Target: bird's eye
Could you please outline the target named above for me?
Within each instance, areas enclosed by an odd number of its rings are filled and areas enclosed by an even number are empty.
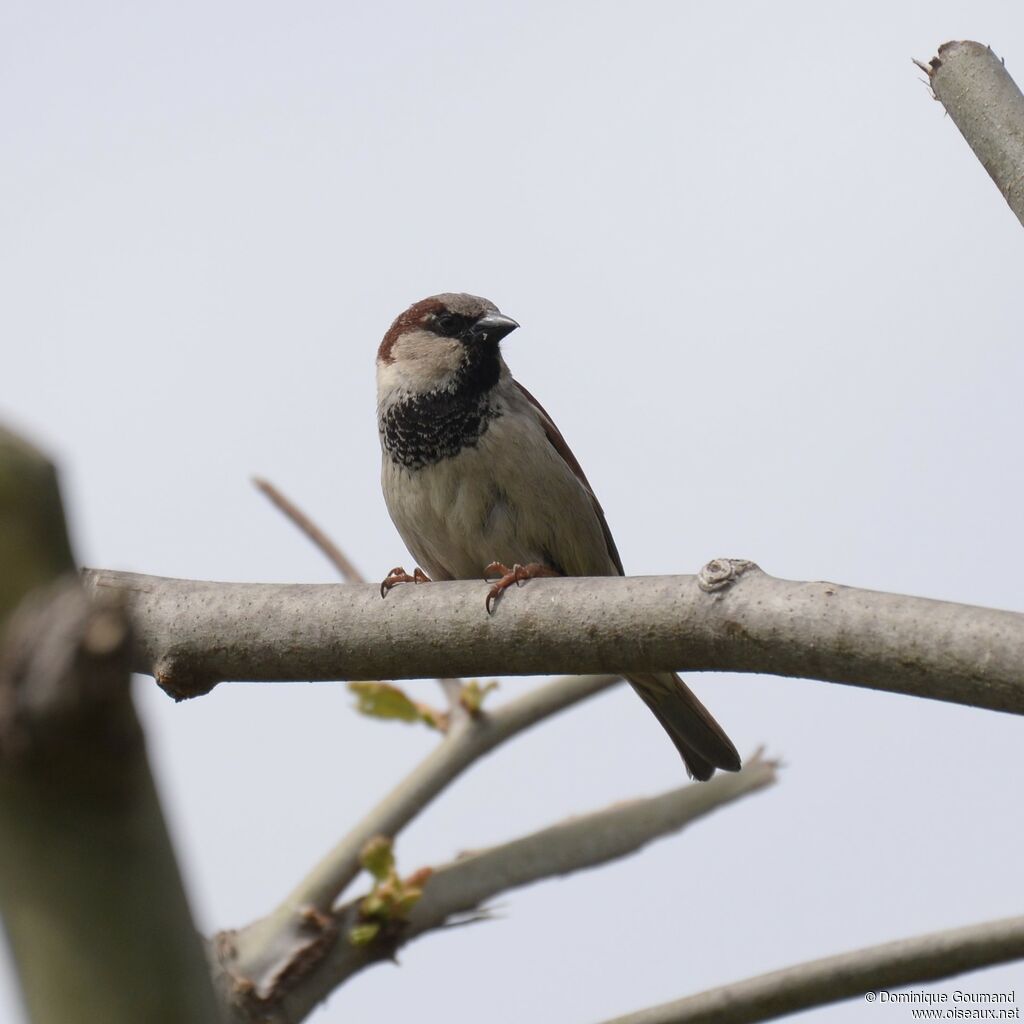
[[[448,336],[452,336],[458,333],[462,327],[462,318],[449,312],[438,314],[435,318],[435,322],[439,333]]]

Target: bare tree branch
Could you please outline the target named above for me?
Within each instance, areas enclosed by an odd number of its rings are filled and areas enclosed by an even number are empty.
[[[275,485],[260,477],[253,477],[252,482],[281,512],[297,526],[328,559],[347,583],[365,583],[366,579],[333,540],[301,509],[281,492]]]
[[[337,898],[360,872],[360,854],[367,841],[380,834],[392,838],[468,767],[496,747],[548,717],[621,681],[616,675],[567,677],[545,684],[489,713],[457,721],[436,748],[408,775],[312,869],[274,912],[231,935],[232,974],[253,987],[253,998],[263,999],[279,987],[283,978],[290,978],[297,958],[316,956],[324,930],[319,926]]]
[[[146,757],[142,731],[131,702],[129,686],[130,628],[116,595],[88,596],[76,577],[53,466],[41,455],[0,429],[0,603],[5,611],[23,598],[4,623],[0,643],[0,905],[25,1001],[34,1024],[178,1024],[182,1021],[214,1024],[221,1019],[202,946],[194,929]]]
[[[397,588],[382,602],[376,587],[207,583],[102,571],[86,572],[87,584],[98,592],[121,592],[129,601],[138,633],[133,668],[153,675],[168,692],[179,698],[204,693],[221,680],[308,680],[544,673],[554,671],[732,670],[814,678],[1016,713],[1024,713],[1024,614],[857,589],[821,582],[793,582],[770,577],[749,563],[715,560],[697,576],[541,579],[505,595],[491,617],[482,610],[485,584],[466,581]]]
[[[367,946],[356,946],[347,940],[348,931],[358,920],[359,900],[340,908],[333,914],[333,933],[338,937],[322,959],[292,987],[280,986],[263,989],[263,1002],[240,1001],[235,1019],[251,1024],[270,1008],[278,1009],[282,1019],[295,1022],[304,1019],[331,991],[363,968],[392,957],[400,946],[467,914],[476,915],[487,901],[502,893],[547,878],[568,874],[627,856],[657,838],[674,833],[692,821],[724,805],[776,782],[777,763],[763,759],[758,751],[739,774],[719,776],[707,783],[687,785],[654,797],[630,801],[566,821],[493,848],[469,853],[434,871],[425,885],[423,896],[404,922],[398,922],[391,934]],[[233,973],[236,967],[228,960],[226,968]]]
[[[1024,915],[906,939],[805,963],[619,1017],[605,1024],[751,1024],[854,997],[864,1000],[866,996],[913,983],[928,982],[1024,957]]]
[[[943,105],[1019,220],[1024,224],[1024,96],[1000,60],[989,47],[973,41],[951,41],[942,45],[927,66],[917,63],[928,75],[935,96]]]

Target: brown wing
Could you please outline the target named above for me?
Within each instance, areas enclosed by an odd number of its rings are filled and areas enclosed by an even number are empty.
[[[514,381],[516,387],[538,412],[544,429],[549,441],[587,491],[590,497],[601,527],[609,555],[618,571],[619,575],[625,575],[621,560],[602,509],[582,468],[551,418],[532,394],[517,381]]]

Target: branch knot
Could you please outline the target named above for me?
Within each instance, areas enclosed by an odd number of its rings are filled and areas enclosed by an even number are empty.
[[[733,583],[743,574],[751,570],[761,572],[760,567],[752,561],[743,559],[715,558],[702,567],[697,576],[697,582],[700,589],[708,594],[725,589]]]

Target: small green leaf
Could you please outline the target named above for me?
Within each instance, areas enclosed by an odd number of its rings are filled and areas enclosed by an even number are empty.
[[[478,680],[471,680],[462,687],[460,698],[460,702],[472,716],[478,714],[487,695],[492,691],[498,688],[498,681],[492,681],[482,686]]]
[[[388,719],[395,719],[407,722],[416,722],[421,720],[421,712],[415,703],[399,688],[383,682],[354,682],[349,684],[349,688],[357,697],[356,709],[366,716]]]
[[[389,901],[375,892],[372,892],[360,902],[359,910],[361,915],[368,919],[381,920],[386,920],[390,915],[390,908]]]
[[[380,924],[373,922],[367,922],[352,927],[348,934],[349,941],[354,946],[358,947],[365,946],[372,942],[380,932]]]
[[[394,870],[394,857],[392,840],[383,836],[377,836],[366,843],[363,848],[360,857],[361,864],[378,882],[382,882],[390,876]]]

